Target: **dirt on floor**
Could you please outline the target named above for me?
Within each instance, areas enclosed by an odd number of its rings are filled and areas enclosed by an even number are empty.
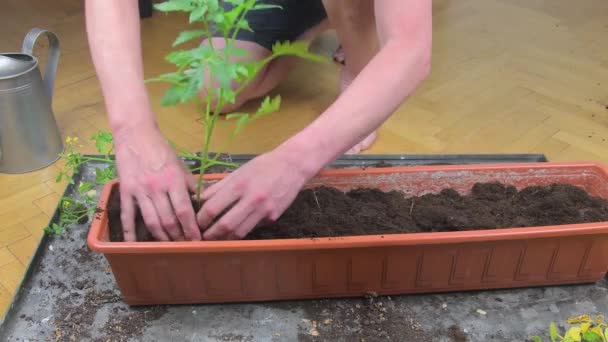
[[[384,341],[410,341],[414,342],[421,341],[427,342],[437,340],[423,331],[421,324],[412,318],[413,315],[396,310],[391,297],[378,297],[375,293],[370,293],[365,298],[345,299],[339,301],[331,300],[320,300],[308,302],[300,305],[310,319],[304,319],[298,337],[298,341],[354,341],[361,342]]]
[[[53,314],[48,318],[51,326],[52,336],[48,336],[43,340],[66,341],[78,341],[87,340],[99,342],[114,341],[118,342],[127,341],[141,335],[147,326],[164,315],[167,311],[167,306],[153,306],[137,308],[130,308],[125,305],[118,289],[102,289],[95,279],[82,274],[79,270],[90,268],[100,268],[102,256],[91,252],[86,245],[86,239],[82,238],[83,244],[69,254],[62,240],[67,239],[74,241],[72,237],[64,236],[55,241],[57,246],[45,253],[54,253],[57,257],[50,259],[51,264],[47,265],[43,264],[38,265],[41,273],[44,268],[56,269],[38,282],[40,289],[47,293],[59,292],[61,296],[49,298],[54,304]],[[93,327],[98,319],[106,314],[108,319],[101,330],[101,335],[92,335]],[[20,319],[36,324],[30,316],[23,314]],[[111,305],[111,312],[105,313],[107,305]],[[104,273],[110,274],[109,267]]]

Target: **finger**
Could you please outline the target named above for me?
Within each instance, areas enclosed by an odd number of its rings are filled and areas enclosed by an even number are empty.
[[[197,191],[197,180],[191,175],[186,175],[185,180],[186,178],[186,185],[190,193],[195,194]]]
[[[169,191],[169,195],[175,214],[181,225],[184,235],[187,240],[194,241],[202,240],[198,224],[197,223],[193,207],[185,187],[183,186],[174,186]]]
[[[147,228],[157,241],[171,241],[167,235],[162,228],[161,224],[154,205],[148,196],[143,195],[137,197],[137,201]]]
[[[135,224],[135,205],[133,199],[130,195],[125,192],[120,192],[121,208],[121,212],[120,214],[123,231],[124,241],[127,242],[132,242],[136,241]]]
[[[253,207],[245,201],[240,201],[205,232],[203,236],[205,240],[213,240],[226,239],[234,233],[238,227],[253,211]]]
[[[173,241],[184,241],[184,235],[181,228],[168,196],[165,192],[157,195],[153,199],[153,203],[155,207],[159,217],[162,228],[169,235]]]
[[[192,193],[196,193],[197,185],[197,180],[184,164],[183,163],[184,179],[186,180],[186,184],[189,192]]]
[[[199,211],[197,215],[197,220],[199,227],[203,230],[207,229],[216,217],[231,205],[236,202],[238,198],[235,192],[224,188],[221,188],[225,191],[220,191],[216,192],[214,196],[205,201],[202,208]]]
[[[266,213],[262,210],[255,210],[242,222],[232,234],[231,239],[242,239],[247,236],[248,233],[259,223],[266,217]]]
[[[224,183],[225,178],[221,180],[216,182],[204,189],[201,194],[201,200],[206,201],[215,195],[222,187],[225,182]]]

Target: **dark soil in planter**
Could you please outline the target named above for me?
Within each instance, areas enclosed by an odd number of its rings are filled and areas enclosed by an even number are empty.
[[[260,224],[245,238],[249,240],[348,236],[428,232],[439,232],[570,224],[608,221],[608,201],[588,195],[583,189],[567,184],[555,184],[548,186],[531,186],[519,191],[514,187],[498,183],[479,183],[474,185],[470,193],[464,196],[452,189],[445,189],[439,193],[407,198],[401,191],[383,192],[376,189],[357,189],[344,193],[334,188],[324,187],[302,191],[291,205],[277,222]],[[110,198],[109,213],[111,241],[123,241],[122,226],[120,222],[120,211],[119,192],[115,191]],[[142,219],[138,214],[137,221],[138,241],[151,241],[151,237],[147,232]]]

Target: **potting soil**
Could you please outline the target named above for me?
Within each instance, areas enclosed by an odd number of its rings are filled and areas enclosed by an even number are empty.
[[[462,195],[452,189],[445,189],[439,193],[407,198],[401,191],[383,192],[377,189],[355,189],[345,193],[335,188],[323,187],[301,191],[294,202],[276,222],[259,224],[245,239],[250,240],[304,238],[430,232],[439,232],[571,224],[608,221],[608,201],[590,195],[582,189],[568,184],[555,184],[547,186],[531,186],[518,191],[515,187],[497,183],[479,183],[474,185],[469,194]],[[118,191],[114,191],[108,207],[112,241],[123,241],[122,226],[120,222],[120,204]],[[137,215],[136,221],[138,241],[152,241],[141,216]]]

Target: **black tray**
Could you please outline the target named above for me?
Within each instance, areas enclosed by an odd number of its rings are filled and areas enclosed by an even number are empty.
[[[44,236],[32,259],[22,283],[0,327],[0,341],[42,341],[53,340],[100,341],[323,341],[354,341],[362,337],[369,341],[441,340],[450,341],[454,334],[465,334],[471,341],[494,340],[525,340],[529,336],[547,331],[549,321],[562,321],[572,315],[608,313],[608,288],[606,280],[590,285],[552,287],[516,290],[354,299],[320,300],[249,304],[160,306],[132,308],[123,303],[113,277],[103,256],[89,251],[86,245],[88,224],[73,226],[60,237]],[[330,168],[367,167],[379,164],[406,165],[469,164],[515,162],[545,162],[544,155],[366,155],[346,156],[331,164]],[[82,166],[74,184],[67,187],[64,196],[72,196],[82,180],[90,180],[96,167],[105,167],[99,163],[91,163]],[[254,155],[229,155],[224,158],[240,165],[250,160]],[[50,223],[58,221],[56,212]]]

